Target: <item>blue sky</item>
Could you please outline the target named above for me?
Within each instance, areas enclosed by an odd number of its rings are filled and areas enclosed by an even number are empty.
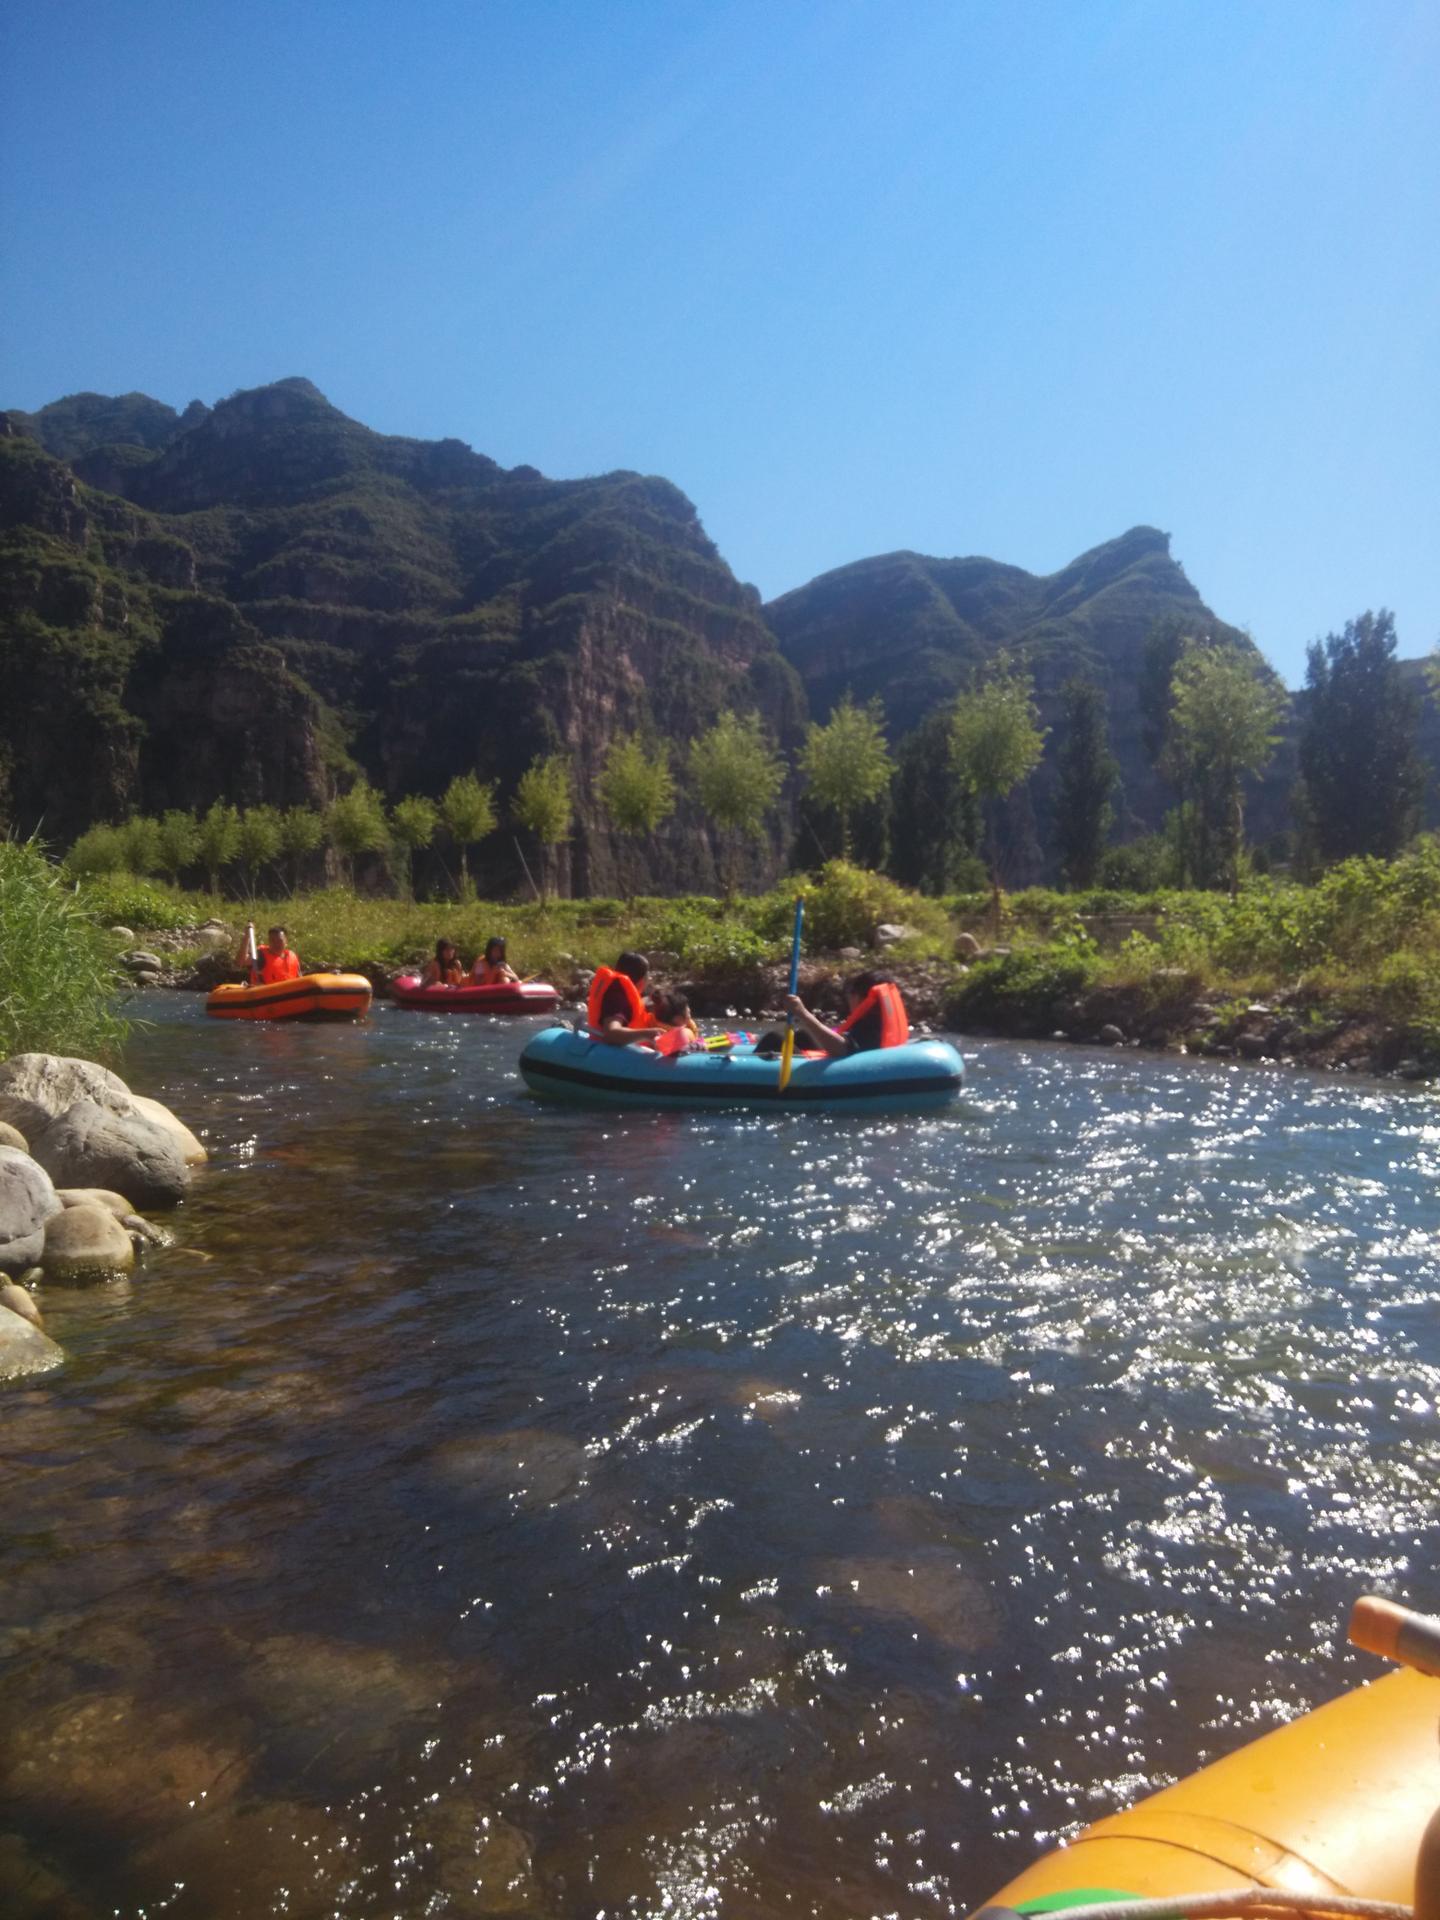
[[[0,403],[31,408],[69,391],[142,389],[176,404],[303,372],[348,412],[381,430],[463,438],[499,460],[565,476],[624,466],[666,474],[687,491],[732,567],[771,596],[843,562],[895,548],[990,555],[1043,572],[1140,521],[1165,527],[1196,586],[1294,679],[1307,641],[1372,604],[1394,607],[1405,655],[1440,639],[1440,13],[1432,0],[1003,0],[689,2],[250,0],[250,4],[13,0],[0,18]]]

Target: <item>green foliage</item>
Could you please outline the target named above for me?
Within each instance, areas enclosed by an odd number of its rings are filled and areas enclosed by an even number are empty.
[[[4,953],[5,991],[0,996],[0,1058],[32,1050],[104,1059],[117,1053],[127,1030],[115,1011],[115,997],[125,982],[115,962],[113,943],[91,918],[55,868],[34,843],[0,842],[0,953]]]
[[[662,742],[649,747],[639,734],[617,736],[609,745],[598,784],[602,804],[618,832],[630,836],[651,835],[675,807],[675,785],[669,766],[668,751]]]
[[[322,846],[325,836],[325,818],[317,811],[303,805],[286,809],[279,817],[280,851],[289,863],[289,883],[292,893],[299,884],[303,861]]]
[[[858,809],[878,799],[888,788],[896,770],[885,740],[882,702],[877,697],[862,708],[856,706],[848,693],[823,725],[810,723],[800,757],[800,768],[817,802],[839,815],[841,826],[841,855],[848,860],[851,852],[851,818]]]
[[[1099,862],[1096,877],[1103,886],[1129,893],[1150,893],[1160,888],[1174,885],[1179,881],[1172,843],[1161,835],[1147,835],[1105,850]]]
[[[1232,648],[1191,646],[1183,652],[1173,674],[1170,751],[1183,779],[1189,807],[1184,817],[1191,830],[1189,873],[1205,885],[1222,878],[1233,894],[1238,888],[1243,847],[1243,778],[1263,771],[1273,753],[1285,704],[1284,692],[1258,657]]]
[[[549,895],[554,850],[569,836],[573,816],[570,765],[564,754],[553,753],[539,758],[525,771],[518,784],[513,803],[514,820],[533,835],[542,850],[542,898]]]
[[[368,781],[362,778],[346,793],[333,800],[326,814],[326,831],[330,843],[345,857],[352,884],[355,858],[363,853],[381,851],[389,845],[389,831],[383,801]]]
[[[88,918],[104,929],[119,924],[146,933],[191,926],[211,916],[215,905],[174,888],[121,873],[82,880],[76,898]]]
[[[1058,779],[1054,813],[1054,840],[1066,884],[1074,888],[1092,887],[1098,875],[1113,814],[1111,798],[1118,780],[1118,765],[1109,748],[1105,697],[1093,682],[1073,677],[1063,688],[1057,764]]]
[[[700,804],[721,835],[725,850],[722,858],[727,894],[733,897],[737,880],[738,843],[742,837],[763,838],[765,820],[776,803],[784,777],[784,766],[768,740],[758,714],[725,711],[710,729],[691,742],[689,765]]]
[[[1043,755],[1046,732],[1039,725],[1030,675],[1002,654],[988,673],[955,700],[951,715],[951,749],[960,778],[970,791],[982,799],[998,799],[1031,774]]]
[[[448,785],[439,805],[440,822],[457,849],[461,872],[460,890],[462,899],[470,896],[468,849],[491,834],[498,825],[493,784],[485,784],[472,772],[456,776]]]
[[[174,884],[182,871],[196,861],[198,853],[198,824],[193,814],[183,810],[169,810],[159,819],[156,848],[156,868]]]
[[[260,805],[245,810],[240,819],[237,841],[237,858],[245,873],[247,890],[253,895],[260,870],[277,859],[281,851],[283,830],[282,815],[272,806]]]
[[[698,973],[742,971],[760,966],[778,956],[777,942],[739,916],[716,911],[715,902],[688,900],[675,901],[647,938],[648,944],[661,951],[674,953],[682,969]]]
[[[1066,1004],[1093,982],[1098,967],[1094,955],[1075,944],[1056,948],[1027,949],[977,962],[965,977],[948,1014],[963,1025],[1037,1034],[1049,1032],[1063,1016]]]
[[[235,859],[238,853],[240,825],[238,810],[232,806],[218,801],[212,804],[197,823],[196,858],[206,873],[210,891],[218,894],[222,870]]]
[[[818,876],[801,878],[794,886],[777,888],[758,905],[757,924],[770,939],[788,941],[796,893],[806,901],[805,945],[813,951],[833,951],[846,946],[872,947],[877,927],[886,923],[905,925],[924,935],[942,939],[948,932],[947,918],[940,906],[906,889],[884,875],[870,872],[839,859],[824,864]]]
[[[118,873],[125,868],[125,847],[121,831],[112,825],[98,825],[91,828],[75,841],[65,858],[66,871],[73,877],[81,878]]]
[[[119,829],[120,843],[125,870],[137,875],[147,875],[160,870],[160,831],[158,821],[147,816],[134,815],[123,822]]]
[[[391,828],[393,837],[405,850],[406,894],[413,897],[414,887],[414,853],[431,844],[439,824],[439,810],[435,803],[424,796],[413,795],[402,798],[391,809]]]
[[[1308,649],[1306,685],[1300,697],[1299,760],[1303,785],[1303,823],[1307,840],[1321,863],[1366,854],[1394,858],[1418,827],[1425,772],[1416,744],[1420,702],[1404,683],[1397,660],[1394,616],[1382,609],[1378,615],[1368,612]]]
[[[892,865],[898,881],[927,893],[939,895],[983,886],[987,875],[976,851],[982,826],[977,799],[960,778],[950,746],[950,710],[942,708],[931,712],[900,746],[891,825]]]

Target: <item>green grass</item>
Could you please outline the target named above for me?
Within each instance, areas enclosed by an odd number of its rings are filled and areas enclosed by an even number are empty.
[[[116,963],[115,943],[89,914],[59,873],[35,844],[0,840],[0,956],[4,956],[0,986],[0,1059],[24,1052],[52,1052],[104,1060],[116,1056],[128,1030],[116,1011],[117,997],[127,983]]]

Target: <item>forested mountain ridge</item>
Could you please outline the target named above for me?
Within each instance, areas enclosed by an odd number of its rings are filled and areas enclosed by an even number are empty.
[[[802,676],[813,712],[822,717],[848,690],[858,699],[881,698],[892,738],[901,737],[1004,650],[1032,671],[1042,720],[1054,728],[1061,689],[1072,675],[1091,677],[1108,696],[1111,745],[1121,768],[1120,817],[1130,832],[1157,828],[1171,799],[1146,750],[1141,694],[1146,643],[1157,622],[1174,616],[1188,628],[1250,649],[1249,638],[1214,615],[1171,555],[1168,535],[1143,525],[1082,555],[1046,577],[980,557],[941,559],[906,551],[875,557],[834,570],[767,604],[764,613],[785,655]],[[1021,803],[1033,808],[1030,837],[1044,841],[1053,788],[1053,756],[1046,757]],[[1033,874],[1033,857],[1021,870]]]
[[[508,471],[456,440],[429,442],[376,434],[334,409],[308,381],[288,380],[179,415],[141,397],[78,396],[29,416],[11,415],[0,445],[0,801],[21,831],[41,820],[56,838],[135,807],[202,806],[219,796],[285,804],[318,800],[357,767],[389,793],[436,792],[459,770],[499,779],[502,802],[536,753],[561,747],[574,764],[577,813],[568,877],[577,889],[614,887],[617,850],[595,800],[595,777],[610,738],[638,726],[683,743],[730,707],[757,707],[777,738],[795,744],[804,701],[760,616],[758,596],[736,580],[708,540],[688,499],[666,481],[625,472],[559,483],[525,466]],[[661,888],[713,879],[709,843],[692,808],[682,804],[650,858],[651,883]],[[511,879],[502,837],[488,883]],[[779,832],[758,860],[773,870],[782,850]],[[68,450],[68,466],[41,450],[47,440]]]

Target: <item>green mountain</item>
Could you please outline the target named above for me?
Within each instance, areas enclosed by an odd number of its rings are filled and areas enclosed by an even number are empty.
[[[1094,679],[1108,695],[1112,746],[1122,771],[1121,818],[1127,833],[1157,828],[1171,799],[1145,753],[1140,693],[1145,642],[1157,620],[1176,616],[1189,630],[1215,633],[1248,648],[1248,638],[1216,618],[1171,555],[1168,535],[1139,526],[1076,559],[1055,574],[1040,576],[984,558],[939,559],[902,551],[836,569],[766,605],[765,616],[785,656],[800,672],[812,709],[823,716],[848,690],[858,699],[881,698],[893,738],[900,739],[1003,649],[1023,660],[1034,676],[1042,718],[1053,727],[1064,681],[1080,672]],[[1036,877],[1048,867],[1043,853],[1053,796],[1053,757],[1048,756],[1015,809],[1016,877]]]
[[[757,707],[782,742],[793,745],[804,715],[798,684],[763,623],[757,594],[737,581],[706,536],[688,499],[665,480],[624,472],[559,483],[526,466],[507,470],[460,442],[380,436],[339,412],[306,380],[290,379],[179,414],[141,396],[76,396],[30,415],[8,415],[0,439],[0,807],[13,824],[64,839],[95,819],[240,796],[282,804],[320,800],[359,767],[389,794],[438,793],[459,770],[499,779],[503,805],[533,755],[557,747],[573,757],[578,805],[568,878],[577,891],[613,888],[622,856],[595,803],[595,778],[611,737],[639,726],[684,743],[728,706]],[[646,868],[656,887],[703,884],[713,876],[709,843],[694,812],[682,807]],[[497,834],[486,885],[515,879],[513,841]],[[757,872],[777,866],[780,835],[756,855]]]

